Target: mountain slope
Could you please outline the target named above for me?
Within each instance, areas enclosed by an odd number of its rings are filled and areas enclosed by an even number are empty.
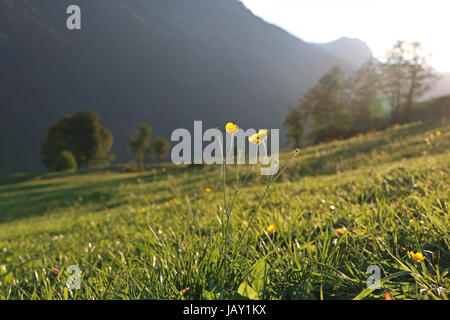
[[[126,147],[130,136],[140,122],[145,121],[152,125],[156,134],[168,137],[175,128],[183,127],[190,128],[194,120],[203,120],[205,127],[216,127],[227,121],[238,121],[242,127],[254,127],[281,128],[287,107],[296,103],[297,98],[310,87],[332,66],[337,64],[348,70],[354,68],[351,64],[319,47],[304,42],[255,16],[236,0],[120,0],[76,1],[82,11],[82,31],[70,31],[66,29],[66,8],[74,1],[16,0],[0,0],[0,86],[5,89],[0,92],[0,153],[3,159],[0,173],[40,169],[40,145],[49,127],[66,114],[89,108],[99,113],[103,123],[113,132],[115,140],[113,151],[121,162],[132,157]]]
[[[354,39],[343,37],[329,43],[319,44],[317,46],[336,56],[348,62],[359,66],[365,62],[373,56],[372,52],[366,43],[358,39]]]
[[[439,73],[439,79],[436,80],[436,81],[429,92],[422,98],[422,100],[426,100],[450,94],[450,74],[449,72]]]

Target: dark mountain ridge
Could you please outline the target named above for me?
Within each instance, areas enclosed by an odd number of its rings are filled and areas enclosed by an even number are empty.
[[[67,114],[86,109],[100,113],[102,123],[114,134],[114,152],[121,163],[132,157],[127,148],[129,137],[143,120],[153,126],[155,134],[168,137],[175,128],[191,128],[194,120],[203,120],[205,128],[221,126],[228,121],[233,121],[246,128],[281,128],[287,109],[333,65],[339,65],[347,71],[355,68],[352,64],[322,48],[305,42],[255,16],[236,0],[94,0],[0,0],[0,108],[0,154],[3,160],[0,166],[0,174],[21,171],[40,170],[40,145],[50,126]],[[66,28],[66,8],[72,4],[80,5],[82,12],[82,30],[70,31]]]

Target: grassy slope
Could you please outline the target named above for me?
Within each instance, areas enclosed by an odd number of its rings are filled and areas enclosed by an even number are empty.
[[[75,298],[96,299],[148,298],[183,299],[213,298],[218,287],[225,286],[225,298],[236,298],[238,287],[247,279],[259,298],[282,299],[352,299],[366,288],[368,265],[379,265],[383,278],[402,270],[408,271],[383,284],[395,298],[428,298],[439,295],[437,288],[450,286],[445,270],[449,267],[450,145],[450,121],[437,123],[415,124],[394,128],[387,131],[305,149],[272,187],[243,242],[234,264],[228,268],[226,277],[218,273],[223,242],[220,221],[222,215],[221,166],[189,168],[166,165],[167,172],[156,166],[142,174],[127,174],[110,171],[83,172],[75,176],[51,174],[14,176],[0,179],[0,298],[51,299]],[[250,174],[247,185],[240,193],[232,214],[232,230],[227,253],[243,232],[264,190],[264,177],[257,175],[254,167],[240,168],[240,174]],[[69,265],[79,265],[83,273],[81,290],[67,291],[65,284],[68,274],[64,272],[58,277],[51,277],[50,272],[55,266],[66,271]],[[266,280],[252,280],[248,273],[256,268],[252,265],[264,258],[268,265]],[[415,263],[408,255],[408,251],[429,250],[429,263]],[[227,169],[229,198],[233,195],[236,167]],[[265,230],[273,222],[279,229],[269,236]],[[383,290],[374,290],[367,298],[382,298]],[[348,230],[341,235],[336,229],[344,227]],[[212,193],[205,193],[205,187],[211,187]],[[188,287],[188,291],[181,295],[180,290]],[[441,137],[435,134],[436,130],[442,131]],[[288,160],[285,153],[281,165]],[[430,294],[419,289],[431,289]]]

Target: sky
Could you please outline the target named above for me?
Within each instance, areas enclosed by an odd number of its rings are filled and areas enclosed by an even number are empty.
[[[253,13],[267,21],[275,24],[304,40],[308,42],[329,42],[342,37],[357,38],[366,42],[372,50],[375,57],[381,58],[388,49],[398,40],[421,42],[425,52],[431,55],[431,65],[441,72],[450,72],[450,0],[444,0],[286,0],[241,0]]]

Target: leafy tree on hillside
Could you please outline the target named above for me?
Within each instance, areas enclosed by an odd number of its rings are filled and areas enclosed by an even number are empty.
[[[75,157],[71,151],[63,150],[57,158],[55,162],[55,167],[54,169],[59,172],[75,172],[77,169],[77,163]]]
[[[170,146],[169,142],[166,138],[160,137],[156,137],[154,142],[153,145],[153,150],[152,154],[154,158],[158,159],[162,159],[166,158],[169,152]]]
[[[349,107],[353,120],[352,129],[353,133],[362,132],[366,132],[377,127],[378,124],[375,120],[376,115],[373,114],[371,107],[378,95],[381,84],[380,64],[377,60],[372,58],[362,65],[359,70],[352,74],[349,79],[349,83],[350,89],[348,93],[350,98]]]
[[[305,120],[305,116],[300,107],[301,103],[298,107],[294,108],[290,108],[287,116],[284,123],[287,129],[287,135],[288,141],[292,143],[296,148],[300,147],[301,141],[304,135]]]
[[[113,155],[108,155],[113,143],[113,137],[109,130],[100,124],[98,115],[91,111],[82,111],[70,116],[66,116],[50,129],[47,138],[42,144],[42,148],[41,152],[43,165],[51,169],[58,170],[60,158],[63,151],[71,152],[75,159],[78,167],[90,167],[96,165],[107,165],[111,160]]]
[[[338,67],[334,67],[319,80],[318,86],[314,88],[315,107],[308,110],[312,130],[314,134],[314,138],[316,142],[326,140],[330,140],[339,138],[345,135],[346,131],[351,124],[349,120],[349,115],[347,111],[348,101],[349,96],[346,91],[348,84],[344,72]]]
[[[321,78],[316,86],[308,91],[300,100],[296,111],[291,111],[285,123],[289,126],[288,132],[288,136],[297,140],[301,137],[300,133],[306,132],[313,142],[336,139],[345,135],[350,125],[348,118],[348,102],[349,96],[347,92],[348,82],[342,70],[338,67],[333,67],[330,71]],[[301,127],[297,127],[300,123]],[[290,116],[294,118],[289,119]]]
[[[136,132],[132,136],[130,142],[130,149],[136,158],[142,171],[144,168],[144,162],[146,157],[150,151],[150,146],[152,135],[152,128],[148,124],[142,123]]]
[[[417,119],[417,99],[423,95],[429,88],[436,76],[435,72],[428,64],[427,58],[422,52],[420,43],[409,43],[399,41],[387,54],[385,61],[381,62],[375,59],[371,59],[358,70],[348,77],[338,67],[334,67],[319,80],[318,84],[301,97],[298,106],[290,111],[285,120],[288,139],[297,146],[306,138],[306,142],[319,142],[349,136],[374,129],[383,129],[390,123],[400,123]],[[387,115],[390,111],[390,122]]]
[[[420,43],[416,42],[409,43],[409,42],[398,41],[387,53],[385,62],[382,66],[382,71],[384,82],[383,90],[393,98],[394,103],[394,107],[392,111],[392,122],[397,123],[409,121],[411,119],[413,103],[430,89],[433,80],[437,77],[435,71],[428,65],[428,57],[424,54]]]

